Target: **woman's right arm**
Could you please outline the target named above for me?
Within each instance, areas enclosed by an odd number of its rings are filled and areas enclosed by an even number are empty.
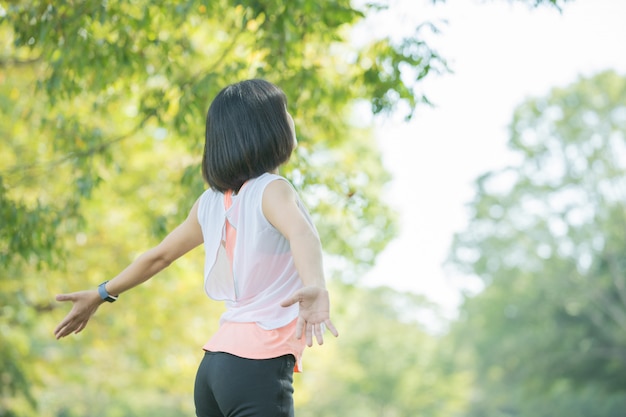
[[[194,205],[185,221],[164,238],[160,244],[142,254],[120,273],[106,284],[105,288],[109,294],[118,295],[146,281],[164,269],[177,259],[202,243],[203,239],[201,228],[198,222],[197,216],[199,199]],[[71,301],[73,305],[72,310],[56,328],[54,332],[56,338],[59,339],[73,333],[77,333],[84,329],[91,317],[103,302],[96,289],[66,294],[56,296],[56,301]]]

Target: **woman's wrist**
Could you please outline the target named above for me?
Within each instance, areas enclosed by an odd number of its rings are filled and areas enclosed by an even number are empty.
[[[96,290],[90,290],[89,292],[93,301],[94,304],[100,305],[106,302],[103,300],[98,292],[97,288]]]
[[[119,296],[109,293],[106,286],[108,282],[107,280],[99,285],[97,291],[99,295],[100,298],[104,301],[110,302],[111,303],[116,301],[118,297]]]

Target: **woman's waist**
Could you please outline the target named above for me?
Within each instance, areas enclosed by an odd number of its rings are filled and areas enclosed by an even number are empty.
[[[297,304],[287,307],[282,307],[280,303],[287,297],[282,297],[270,302],[248,303],[243,303],[228,301],[225,302],[226,310],[222,315],[220,319],[220,326],[229,323],[235,324],[248,323],[253,323],[265,330],[272,330],[286,325],[297,317],[299,309]]]

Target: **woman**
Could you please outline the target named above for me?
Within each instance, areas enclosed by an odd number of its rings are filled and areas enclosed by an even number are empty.
[[[313,223],[293,187],[278,172],[278,167],[288,161],[296,144],[294,123],[286,108],[286,97],[279,88],[264,80],[247,80],[224,88],[211,104],[207,117],[202,171],[209,188],[196,201],[187,218],[158,245],[144,253],[114,278],[101,284],[97,289],[56,296],[58,301],[72,301],[73,308],[55,330],[57,339],[82,331],[101,303],[115,301],[120,294],[146,281],[192,249],[204,243],[206,256],[204,278],[204,288],[209,297],[226,302],[226,311],[220,319],[220,328],[204,346],[205,353],[196,377],[194,395],[197,417],[293,416],[293,371],[300,371],[304,345],[312,346],[314,336],[319,344],[323,344],[323,332],[327,327],[334,336],[339,336],[329,316],[329,298],[323,274],[321,245]]]

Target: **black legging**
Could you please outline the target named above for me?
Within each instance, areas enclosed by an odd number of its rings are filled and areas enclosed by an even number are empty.
[[[277,358],[257,360],[238,357],[227,353],[219,352],[206,352],[198,370],[195,383],[194,394],[197,417],[294,417],[293,392],[293,371],[295,360],[294,355],[285,355]]]

